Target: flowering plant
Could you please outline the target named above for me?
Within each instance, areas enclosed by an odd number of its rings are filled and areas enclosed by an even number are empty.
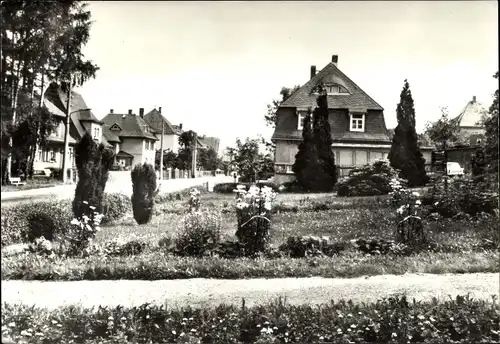
[[[392,204],[397,207],[398,225],[397,223],[396,238],[396,242],[405,244],[413,248],[421,247],[423,245],[427,242],[423,229],[423,223],[420,214],[421,204],[420,195],[418,192],[407,189],[399,179],[395,178],[390,183],[393,191],[390,192]]]
[[[46,255],[50,256],[54,254],[53,249],[52,243],[43,236],[40,237],[35,239],[33,243],[29,246],[30,251],[44,255]]]
[[[69,245],[67,253],[71,255],[84,254],[89,254],[89,247],[98,231],[100,231],[100,225],[103,215],[96,212],[94,206],[90,206],[87,201],[81,202],[87,206],[82,216],[75,218],[71,221],[71,227],[68,236]]]
[[[200,193],[200,192],[198,189],[194,188],[190,191],[189,210],[191,212],[195,212],[199,211],[200,205],[201,205],[201,201],[199,197]]]
[[[245,253],[250,255],[264,251],[269,242],[269,233],[271,218],[271,212],[274,201],[276,197],[276,193],[269,187],[265,186],[261,188],[255,185],[250,186],[248,192],[244,185],[238,185],[234,191],[236,194],[236,211],[238,222],[238,229],[236,233],[237,238],[243,245],[245,249]]]

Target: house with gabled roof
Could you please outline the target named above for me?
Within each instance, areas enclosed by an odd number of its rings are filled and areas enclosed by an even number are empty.
[[[482,123],[483,118],[488,112],[487,108],[481,103],[476,100],[476,96],[473,96],[471,102],[470,100],[459,114],[459,115],[452,119],[459,128],[459,135],[461,139],[460,141],[472,146],[480,144],[485,140],[485,129]]]
[[[116,156],[116,164],[126,168],[131,168],[133,165],[145,163],[155,164],[155,149],[158,138],[155,134],[154,131],[144,119],[144,109],[141,108],[138,115],[129,110],[126,114],[115,113],[113,109],[103,118],[103,134],[107,141],[113,146]]]
[[[51,83],[44,94],[43,101],[44,106],[53,116],[57,122],[56,130],[49,135],[46,147],[39,147],[35,155],[34,170],[51,169],[57,169],[62,168],[64,153],[65,124],[67,109],[67,92],[55,83]],[[70,108],[69,155],[71,168],[75,170],[74,150],[74,146],[86,133],[90,133],[96,141],[105,145],[110,146],[102,134],[102,122],[97,119],[88,107],[83,98],[78,92],[72,91],[71,97]]]
[[[155,134],[158,138],[160,140],[157,145],[157,149],[160,149],[161,137],[163,135],[163,147],[164,151],[169,150],[177,154],[180,147],[179,142],[179,138],[183,132],[182,123],[178,125],[173,125],[162,113],[162,108],[160,107],[157,109],[155,108],[143,116],[144,120],[153,128]],[[206,147],[205,143],[199,138],[198,138],[197,142],[198,148],[202,148]],[[163,134],[162,132],[162,121],[163,123]]]
[[[387,158],[391,145],[386,126],[382,107],[338,68],[338,55],[333,55],[330,63],[317,73],[315,65],[310,67],[310,79],[277,108],[276,126],[271,140],[276,144],[275,159],[275,181],[280,183],[294,179],[292,168],[298,150],[298,146],[302,139],[302,125],[309,108],[314,109],[318,95],[316,90],[319,85],[323,84],[327,91],[327,97],[329,112],[329,120],[333,140],[332,149],[335,155],[336,163],[340,168],[341,175],[347,173],[351,168],[364,165],[378,159],[383,159]]]

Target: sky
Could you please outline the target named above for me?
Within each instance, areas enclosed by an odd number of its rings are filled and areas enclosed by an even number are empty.
[[[173,124],[182,123],[184,129],[220,138],[222,146],[234,146],[236,138],[255,138],[259,135],[270,138],[274,130],[266,126],[264,116],[271,101],[278,98],[282,86],[302,85],[309,80],[310,66],[315,64],[319,71],[330,62],[332,54],[338,55],[338,68],[383,107],[387,128],[393,128],[397,125],[395,110],[405,78],[409,82],[415,104],[417,131],[421,132],[427,122],[439,118],[442,107],[447,107],[450,117],[456,116],[474,96],[488,108],[499,82],[492,77],[498,69],[498,1],[486,1],[359,2],[353,1],[329,2],[147,2],[116,2],[94,1],[89,3],[93,22],[90,40],[83,50],[86,57],[101,67],[96,77],[77,89],[98,118],[102,118],[112,109],[118,113],[125,113],[131,108],[136,114],[142,106],[146,112],[161,106],[163,115]]]

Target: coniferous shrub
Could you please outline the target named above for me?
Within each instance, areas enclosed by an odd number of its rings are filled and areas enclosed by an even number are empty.
[[[131,172],[131,176],[133,189],[133,193],[131,198],[134,218],[138,224],[144,224],[149,223],[153,215],[154,201],[156,194],[157,187],[156,176],[153,165],[146,163],[135,166]]]
[[[302,140],[298,147],[298,151],[295,157],[295,161],[292,167],[292,171],[294,172],[297,182],[304,191],[310,191],[308,192],[316,191],[320,182],[319,177],[321,174],[321,168],[319,164],[319,159],[315,144],[312,125],[312,119],[311,108],[304,118],[302,136]]]
[[[400,171],[400,177],[407,180],[410,187],[421,186],[425,185],[428,181],[428,177],[425,170],[425,161],[419,147],[417,134],[415,128],[415,114],[414,103],[407,80],[405,80],[403,89],[400,95],[400,102],[396,108],[398,124],[395,130],[392,145],[388,157],[393,168]]]
[[[315,144],[318,155],[318,160],[322,173],[318,179],[318,189],[322,191],[328,192],[332,190],[337,181],[337,170],[335,164],[335,160],[334,153],[331,147],[333,143],[329,121],[329,116],[326,92],[318,97],[317,101],[318,105],[314,112],[314,123],[313,127]]]
[[[112,149],[101,144],[97,144],[88,133],[80,141],[75,147],[75,158],[78,174],[78,181],[72,206],[75,217],[80,218],[85,212],[86,206],[83,202],[85,201],[93,205],[98,213],[102,213],[102,203],[105,186],[109,175],[109,171],[113,163],[114,157],[114,153]]]

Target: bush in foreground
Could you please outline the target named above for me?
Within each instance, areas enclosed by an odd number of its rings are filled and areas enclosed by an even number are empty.
[[[499,307],[495,302],[476,300],[460,296],[447,301],[411,302],[405,296],[379,300],[375,303],[359,304],[342,300],[319,306],[301,305],[288,305],[281,300],[268,304],[247,308],[243,303],[242,307],[221,305],[217,307],[167,309],[147,304],[132,308],[123,307],[90,309],[66,307],[51,311],[20,305],[4,304],[2,308],[3,335],[18,341],[23,339],[25,343],[38,343],[42,342],[59,343],[84,342],[89,343],[267,343],[319,343],[323,342],[348,343],[408,343],[422,342],[431,343],[491,343],[500,341]]]
[[[132,211],[132,204],[130,198],[122,194],[116,193],[105,193],[103,203],[103,219],[102,224],[106,224],[113,221],[119,220],[127,214]]]
[[[349,176],[340,181],[337,186],[337,192],[338,196],[346,197],[349,196],[368,196],[385,195],[389,193],[392,189],[390,184],[391,180],[397,176],[396,171],[392,168],[390,166],[388,162],[384,160],[378,160],[373,163],[360,168],[354,169],[350,172]]]
[[[178,255],[195,256],[202,256],[211,252],[217,245],[220,241],[221,227],[221,218],[220,213],[211,211],[204,211],[202,212],[192,212],[187,214],[183,219],[179,233],[175,241],[175,251]]]
[[[138,224],[145,224],[150,222],[153,215],[154,201],[156,194],[157,185],[156,184],[156,175],[154,168],[151,164],[144,163],[144,164],[135,166],[131,172],[131,176],[133,189],[133,193],[131,198],[134,218]]]
[[[252,185],[256,185],[259,187],[264,187],[266,186],[270,188],[275,192],[279,192],[279,186],[274,183],[266,182],[262,182],[264,183],[220,183],[215,185],[214,188],[214,192],[216,193],[227,194],[231,194],[236,189],[238,185],[244,185],[247,191],[248,191],[251,186]]]

